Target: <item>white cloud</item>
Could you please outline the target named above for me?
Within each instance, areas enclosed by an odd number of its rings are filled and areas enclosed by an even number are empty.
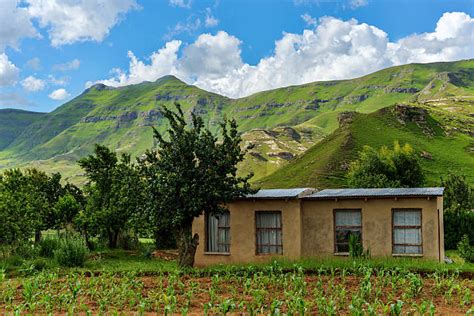
[[[60,64],[56,64],[52,66],[52,69],[56,71],[66,72],[67,71],[71,70],[75,70],[79,69],[81,63],[79,59],[75,59],[68,62]]]
[[[250,65],[241,60],[240,39],[221,31],[214,35],[208,34],[201,34],[195,42],[181,49],[181,41],[170,41],[163,48],[152,54],[150,63],[141,62],[133,53],[129,51],[130,65],[128,71],[117,70],[111,79],[99,81],[114,86],[121,86],[146,80],[153,81],[164,75],[170,74],[175,75],[190,84],[231,97],[241,97],[255,92],[285,86],[324,80],[344,79],[358,77],[390,66],[414,62],[449,61],[474,57],[474,19],[464,13],[455,12],[444,14],[439,20],[434,32],[413,35],[403,38],[396,42],[390,42],[386,33],[378,28],[352,19],[347,21],[331,17],[325,17],[318,20],[315,29],[305,30],[300,34],[286,33],[276,42],[273,54],[260,60],[256,65]]]
[[[41,68],[41,62],[39,58],[37,57],[35,57],[27,61],[26,66],[33,70],[40,70]]]
[[[191,4],[192,0],[187,0],[189,1],[183,0],[169,0],[169,5],[176,7],[187,8],[187,9],[191,8]]]
[[[33,76],[28,76],[28,77],[21,81],[21,85],[22,85],[24,89],[30,92],[35,92],[40,91],[44,89],[46,85],[46,82],[43,80],[36,78]]]
[[[182,33],[188,33],[190,34],[196,31],[201,27],[202,23],[200,18],[195,18],[191,16],[191,17],[188,18],[186,22],[179,22],[172,28],[168,30],[167,34],[165,34],[164,39],[169,40]]]
[[[70,77],[66,76],[58,78],[52,75],[48,75],[48,79],[51,84],[58,86],[63,86],[67,85],[70,79]]]
[[[18,49],[19,41],[24,37],[37,38],[41,36],[39,34],[31,23],[29,12],[23,7],[18,7],[20,0],[0,0],[0,52],[3,52],[6,46],[9,46]]]
[[[307,26],[314,27],[317,25],[317,19],[313,17],[307,13],[301,15],[301,17],[305,22]]]
[[[219,20],[212,15],[212,12],[210,8],[208,8],[206,9],[205,26],[208,27],[214,27],[218,25],[219,24]]]
[[[76,0],[72,1],[50,0],[46,1],[42,0],[25,0],[29,4],[28,9],[29,14],[34,18],[38,20],[40,27],[47,28],[52,45],[57,46],[90,40],[100,42],[108,35],[112,27],[118,23],[123,15],[128,11],[139,7],[134,0]]]
[[[63,100],[69,97],[70,95],[64,88],[60,88],[60,89],[55,90],[48,95],[48,97],[54,100]]]
[[[0,87],[2,86],[6,86],[13,85],[17,82],[19,75],[19,69],[9,60],[7,55],[5,53],[1,53],[0,56]]]

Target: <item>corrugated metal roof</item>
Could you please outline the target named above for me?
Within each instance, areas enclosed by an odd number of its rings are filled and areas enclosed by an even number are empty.
[[[315,189],[311,188],[294,188],[290,189],[262,189],[258,191],[258,192],[254,194],[250,194],[243,198],[252,199],[277,199],[296,198],[300,198],[304,196],[309,195],[315,192]]]
[[[305,197],[307,199],[319,199],[340,198],[363,197],[387,197],[410,196],[442,196],[443,194],[444,188],[440,187],[430,187],[426,188],[393,188],[371,189],[326,189],[312,194]]]

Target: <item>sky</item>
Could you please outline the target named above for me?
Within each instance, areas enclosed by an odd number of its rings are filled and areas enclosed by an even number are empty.
[[[259,91],[316,81],[354,78],[391,66],[416,62],[449,61],[474,58],[474,0],[211,0],[0,0],[0,108],[16,108],[34,111],[49,112],[80,94],[88,87],[99,82],[115,87],[155,80],[165,75],[172,74],[189,84],[233,98],[246,96]]]

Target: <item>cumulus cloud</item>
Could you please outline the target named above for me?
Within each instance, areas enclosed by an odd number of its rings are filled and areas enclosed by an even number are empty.
[[[8,57],[5,53],[1,53],[0,56],[0,87],[5,86],[13,85],[17,82],[19,75],[19,69],[10,61]]]
[[[169,0],[169,5],[176,7],[187,8],[187,9],[191,8],[191,4],[192,0],[187,0],[189,1],[183,0]]]
[[[112,86],[121,86],[146,80],[152,81],[166,74],[175,75],[190,84],[231,97],[239,97],[263,90],[315,81],[353,78],[367,74],[389,66],[415,62],[448,61],[474,57],[474,19],[465,13],[453,12],[444,14],[439,20],[433,32],[412,35],[395,42],[390,41],[387,34],[381,29],[353,19],[345,21],[331,17],[325,17],[318,20],[316,28],[305,30],[300,34],[285,33],[276,41],[273,54],[260,60],[257,64],[251,65],[242,61],[239,39],[222,31],[215,34],[201,34],[195,42],[185,46],[179,41],[170,41],[163,48],[152,54],[150,63],[145,63],[129,51],[130,65],[128,71],[117,70],[112,78],[99,81]]]
[[[100,42],[108,35],[112,27],[117,24],[126,12],[139,7],[135,0],[78,0],[72,1],[50,0],[46,1],[40,0],[25,0],[29,5],[27,9],[30,16],[38,20],[40,27],[47,28],[52,45],[57,46],[90,40]]]
[[[60,89],[55,90],[48,95],[48,97],[54,100],[63,100],[69,97],[70,95],[64,88],[60,88]]]
[[[46,85],[46,82],[43,80],[36,78],[33,76],[28,76],[28,77],[21,81],[21,85],[22,85],[24,89],[30,92],[35,92],[40,91],[44,89]]]
[[[19,42],[21,38],[29,37],[32,38],[41,37],[32,24],[27,9],[18,6],[21,2],[18,0],[2,0],[0,3],[0,52],[4,51],[5,47],[8,46],[18,49]]]
[[[75,59],[68,62],[60,64],[56,64],[52,66],[52,69],[55,71],[59,71],[64,72],[72,70],[76,70],[79,69],[80,65],[80,61],[79,59]]]

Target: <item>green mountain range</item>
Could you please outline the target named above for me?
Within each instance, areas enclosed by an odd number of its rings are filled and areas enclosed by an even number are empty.
[[[96,84],[77,97],[49,113],[38,113],[7,109],[0,110],[0,168],[34,166],[50,172],[61,172],[68,181],[80,183],[84,180],[75,161],[89,153],[96,142],[136,156],[153,146],[152,125],[164,132],[166,126],[159,111],[161,106],[171,106],[178,101],[187,113],[193,112],[201,115],[212,130],[216,130],[223,116],[236,118],[242,133],[244,147],[250,148],[246,160],[240,167],[241,173],[254,172],[253,182],[264,187],[292,187],[297,186],[340,187],[345,185],[344,175],[350,162],[357,157],[357,153],[365,144],[377,147],[393,144],[396,140],[410,143],[420,155],[427,177],[427,185],[437,184],[440,176],[452,170],[465,174],[474,183],[474,59],[455,62],[405,65],[389,68],[357,79],[319,82],[261,92],[244,98],[232,99],[188,85],[173,76],[167,76],[154,81],[117,88]]]

